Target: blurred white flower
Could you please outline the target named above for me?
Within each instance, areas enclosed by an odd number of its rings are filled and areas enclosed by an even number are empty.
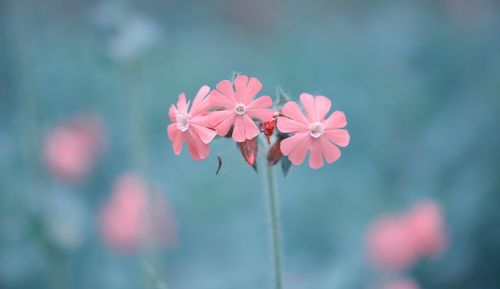
[[[111,38],[109,44],[110,53],[115,58],[122,61],[133,60],[140,56],[157,44],[160,37],[160,29],[151,19],[141,16],[136,15],[129,18],[120,25],[116,33]]]

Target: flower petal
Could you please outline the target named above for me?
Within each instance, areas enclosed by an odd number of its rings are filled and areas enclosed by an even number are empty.
[[[210,105],[209,101],[205,101],[207,100],[207,95],[208,95],[210,91],[210,87],[206,85],[203,85],[198,91],[193,101],[190,112],[191,115],[196,115],[204,111],[208,110]]]
[[[303,123],[290,119],[286,117],[278,117],[277,121],[277,125],[280,132],[287,133],[302,132],[308,130],[308,127]]]
[[[331,101],[327,97],[319,95],[315,97],[315,104],[317,120],[322,122],[329,111],[331,107]]]
[[[233,99],[231,99],[224,94],[223,94],[216,90],[212,90],[214,91],[211,91],[208,97],[209,101],[212,106],[216,106],[232,110],[235,107],[236,103]]]
[[[288,156],[288,158],[294,165],[298,165],[302,164],[304,160],[307,153],[308,149],[311,145],[311,139],[310,137],[306,137],[302,140],[304,141],[298,145]]]
[[[253,78],[250,78],[247,86],[245,94],[245,98],[243,99],[245,102],[246,103],[250,102],[257,94],[262,88],[262,84],[257,78],[251,77]],[[272,105],[272,101],[271,99],[271,104],[267,106],[271,106]]]
[[[270,108],[268,107],[272,106],[273,102],[270,96],[263,96],[254,100],[247,105],[247,109],[266,108]]]
[[[326,130],[340,128],[346,127],[347,123],[345,115],[342,111],[335,111],[325,120],[324,125]]]
[[[233,113],[231,113],[227,118],[222,121],[222,122],[215,126],[215,129],[219,136],[226,136],[228,133],[235,120],[235,114]]]
[[[235,96],[234,88],[232,82],[228,80],[222,80],[217,84],[216,89],[220,92],[230,100],[234,102],[236,101]]]
[[[236,101],[241,103],[245,103],[244,101],[246,98],[246,94],[248,83],[248,76],[244,75],[238,75],[234,80],[234,84],[236,92],[235,97]]]
[[[221,110],[219,111],[215,111],[211,112],[208,114],[209,124],[214,127],[217,126],[230,116],[234,114],[234,112],[230,110]],[[193,121],[196,119],[192,119]]]
[[[350,140],[350,136],[348,131],[344,129],[334,129],[332,130],[328,130],[324,132],[324,137],[325,137],[332,142],[337,145],[341,147],[345,147],[349,144]]]
[[[242,124],[242,117],[240,116],[236,116],[234,120],[234,126],[232,136],[233,140],[237,142],[242,142],[246,140],[245,131],[245,127],[243,122]]]
[[[296,133],[296,134],[281,141],[280,147],[281,151],[284,155],[288,155],[298,146],[307,139],[310,137],[307,133]]]
[[[252,139],[258,135],[260,131],[256,124],[255,123],[248,115],[242,115],[240,119],[240,125],[241,123],[244,127],[245,131],[245,135],[246,139]]]
[[[175,122],[176,120],[176,111],[177,111],[174,105],[172,104],[169,109],[169,117],[172,122]]]
[[[316,111],[314,98],[311,94],[305,93],[300,94],[300,99],[303,105],[306,112],[307,119],[311,122],[317,121]]]
[[[324,163],[323,161],[322,152],[322,148],[320,143],[318,140],[314,140],[309,148],[310,152],[309,161],[309,166],[313,169],[318,169],[322,167]]]
[[[331,142],[325,137],[321,136],[323,137],[318,138],[321,144],[323,154],[325,158],[328,163],[332,163],[339,159],[341,155],[341,153],[338,147]]]
[[[194,130],[194,133],[200,138],[203,143],[207,144],[211,142],[217,134],[214,130],[208,128],[197,124],[193,124],[193,122],[190,126],[190,129]]]
[[[289,101],[284,105],[282,109],[282,113],[286,116],[296,121],[303,123],[308,126],[309,122],[296,102],[292,101]]]
[[[269,121],[273,119],[274,114],[273,110],[269,109],[250,109],[246,111],[248,112],[247,113],[250,117],[254,117],[259,119],[263,121]]]
[[[177,107],[178,111],[185,113],[187,113],[188,109],[188,103],[186,102],[186,98],[185,93],[181,93],[179,96],[178,102],[177,103]]]
[[[170,124],[167,129],[170,140],[171,139],[173,146],[173,150],[176,155],[178,155],[181,153],[183,141],[184,141],[184,134],[177,128],[176,124]]]
[[[193,131],[189,130],[189,134],[186,135],[188,146],[191,156],[193,160],[199,160],[204,159],[209,156],[210,150],[209,146],[201,141],[200,139]]]

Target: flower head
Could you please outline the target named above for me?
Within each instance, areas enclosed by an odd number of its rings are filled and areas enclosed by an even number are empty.
[[[272,99],[268,96],[263,96],[254,100],[254,98],[262,88],[261,82],[257,79],[253,77],[249,79],[247,75],[239,75],[234,80],[234,85],[228,80],[224,80],[218,83],[215,90],[211,92],[209,97],[211,105],[221,109],[210,113],[210,123],[214,126],[217,133],[222,136],[226,136],[229,132],[232,126],[234,125],[232,137],[237,142],[243,142],[248,139],[252,139],[258,135],[260,131],[258,127],[252,118],[256,118],[262,121],[268,121],[272,119],[274,111],[268,108],[272,105]]]
[[[340,157],[341,153],[337,146],[344,147],[348,145],[350,140],[350,136],[347,130],[343,129],[346,125],[346,119],[344,113],[340,111],[334,111],[327,119],[326,117],[331,107],[331,101],[327,98],[323,96],[313,96],[304,92],[300,97],[306,113],[305,116],[296,102],[290,101],[285,104],[282,109],[283,117],[278,117],[277,125],[279,130],[284,133],[292,133],[292,136],[283,140],[280,146],[282,153],[287,156],[292,163],[296,165],[301,164],[304,160],[308,150],[310,151],[309,166],[314,169],[319,168],[323,166],[323,155],[328,163],[333,163]]]
[[[169,117],[173,123],[169,125],[167,129],[168,135],[173,143],[173,148],[175,155],[181,154],[183,142],[187,143],[192,159],[197,160],[205,159],[210,153],[209,143],[215,138],[216,132],[210,127],[208,119],[208,110],[210,106],[207,96],[209,93],[210,89],[207,85],[201,87],[193,101],[191,108],[189,111],[190,102],[187,102],[184,93],[180,94],[177,106],[171,105],[169,112]]]
[[[175,224],[173,215],[163,194],[150,191],[148,184],[141,176],[133,173],[129,173],[119,177],[114,184],[110,200],[105,205],[102,209],[99,221],[102,236],[107,245],[122,252],[130,252],[136,250],[141,246],[148,244],[160,245],[166,247],[171,246],[175,238]]]
[[[104,126],[100,118],[93,116],[78,116],[59,125],[47,135],[44,145],[44,161],[49,170],[57,177],[65,181],[72,182],[76,182],[82,180],[89,174],[98,158],[105,145],[105,133]]]
[[[406,269],[416,262],[419,253],[414,239],[408,226],[404,218],[397,216],[383,216],[376,219],[369,230],[367,237],[367,249],[374,264],[384,269],[393,270],[397,271]]]
[[[414,238],[416,241],[418,248],[422,255],[431,256],[437,255],[443,251],[447,244],[447,236],[444,223],[442,210],[438,203],[432,200],[423,200],[416,204],[408,213],[406,217],[408,225]]]

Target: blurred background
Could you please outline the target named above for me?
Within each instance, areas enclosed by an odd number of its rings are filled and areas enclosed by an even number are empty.
[[[165,130],[169,122],[168,109],[182,91],[191,99],[203,83],[214,87],[221,79],[229,79],[234,71],[257,77],[265,84],[262,93],[274,96],[278,84],[295,100],[302,91],[331,97],[334,108],[346,112],[351,139],[340,160],[317,171],[306,166],[292,167],[286,179],[277,169],[281,201],[285,253],[285,281],[288,289],[327,288],[499,288],[500,280],[500,133],[500,2],[492,0],[357,1],[233,0],[195,1],[2,0],[0,4],[0,271],[0,288],[159,288],[180,289],[269,288],[271,267],[266,212],[260,176],[247,166],[232,141],[220,139],[212,143],[212,153],[206,161],[192,161],[185,147],[180,157],[175,156]],[[415,229],[407,224],[416,223],[427,233],[429,252],[407,256]],[[223,158],[222,172],[216,177],[217,154]]]

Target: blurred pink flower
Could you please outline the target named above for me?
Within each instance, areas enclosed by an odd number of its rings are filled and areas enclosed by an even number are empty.
[[[441,253],[445,248],[447,244],[447,236],[445,231],[442,211],[438,203],[432,200],[425,200],[416,204],[408,213],[406,217],[407,219],[407,223],[415,241],[419,251],[422,255],[429,256],[435,256]]]
[[[413,207],[402,214],[391,216],[383,216],[376,219],[371,226],[367,235],[367,245],[370,256],[376,265],[386,269],[399,270],[403,270],[409,267],[420,258],[426,256],[435,256],[442,252],[445,248],[447,243],[447,237],[441,209],[438,203],[432,200],[425,200],[417,203]]]
[[[239,75],[234,80],[234,85],[228,80],[224,80],[218,83],[215,90],[211,92],[209,98],[212,105],[220,108],[221,110],[214,111],[210,113],[210,121],[219,135],[226,136],[229,132],[232,126],[234,125],[232,137],[237,142],[243,142],[248,139],[252,139],[258,135],[260,131],[252,118],[256,118],[262,121],[270,121],[273,117],[273,110],[269,109],[272,105],[272,99],[268,96],[263,96],[253,100],[262,88],[261,82],[257,79],[253,77],[249,79],[247,75]]]
[[[114,185],[111,198],[102,210],[100,218],[100,228],[103,239],[110,246],[116,249],[127,252],[137,250],[141,245],[154,244],[165,246],[170,246],[175,239],[175,224],[173,216],[166,200],[161,194],[149,194],[147,183],[140,176],[130,173],[119,177]]]
[[[284,133],[293,133],[294,135],[281,141],[281,152],[286,155],[293,164],[297,165],[301,164],[304,160],[308,150],[310,151],[309,166],[315,170],[323,166],[323,155],[328,163],[333,163],[340,157],[341,153],[337,146],[344,147],[348,145],[350,140],[350,136],[347,130],[343,129],[347,123],[344,113],[340,111],[334,111],[326,120],[325,118],[331,107],[331,101],[327,98],[323,96],[314,96],[304,93],[299,97],[305,109],[307,116],[305,116],[296,102],[292,101],[285,104],[282,109],[282,113],[285,117],[279,117],[277,124],[279,130]]]
[[[390,282],[383,287],[385,289],[418,289],[420,288],[416,282],[412,279],[409,278],[405,279],[393,281]]]
[[[383,216],[376,219],[369,230],[367,237],[367,245],[370,256],[375,265],[379,266],[384,269],[393,270],[403,270],[411,266],[416,260],[418,256],[417,248],[413,236],[409,230],[407,224],[403,218],[395,216]]]
[[[177,106],[171,105],[169,112],[169,117],[173,123],[168,126],[167,131],[169,137],[173,143],[173,148],[175,155],[181,154],[183,142],[187,142],[188,148],[190,152],[192,159],[197,160],[205,159],[209,155],[210,151],[209,143],[215,138],[216,132],[210,128],[207,116],[210,105],[207,96],[210,90],[208,86],[204,85],[199,90],[193,101],[192,107],[189,112],[189,107],[190,103],[186,101],[185,93],[180,94]]]
[[[55,128],[47,135],[44,145],[44,161],[49,170],[57,177],[69,182],[76,182],[86,177],[94,166],[97,159],[105,144],[105,131],[102,122],[98,117],[92,116],[76,117],[61,124]]]

